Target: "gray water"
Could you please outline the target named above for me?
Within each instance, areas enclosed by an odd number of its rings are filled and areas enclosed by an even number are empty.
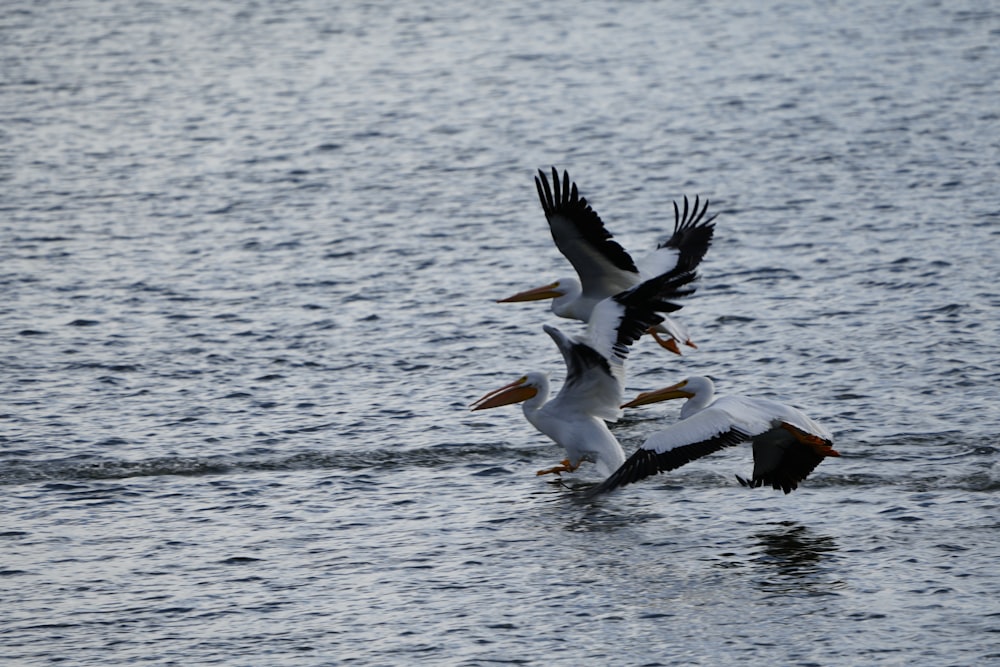
[[[103,2],[8,2],[0,12],[0,604],[0,662],[12,665],[403,665],[688,665],[980,665],[1000,660],[1000,437],[997,257],[1000,252],[1000,13],[993,2],[545,3]],[[696,373],[716,376],[720,391],[774,396],[798,405],[834,432],[841,459],[827,459],[794,494],[742,489],[734,478],[751,467],[747,449],[727,451],[591,502],[574,494],[587,472],[559,487],[533,475],[563,457],[512,408],[470,414],[470,402],[528,370],[549,370],[558,385],[563,363],[541,324],[579,331],[538,304],[496,304],[494,300],[566,273],[537,203],[532,174],[551,165],[567,169],[622,243],[640,255],[671,230],[671,200],[699,193],[721,215],[697,293],[679,314],[700,346],[678,359],[641,340],[629,361],[628,396]],[[628,452],[677,414],[677,404],[635,410],[614,428]]]

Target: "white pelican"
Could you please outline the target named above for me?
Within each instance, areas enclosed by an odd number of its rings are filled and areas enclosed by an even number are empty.
[[[650,436],[626,462],[592,492],[607,491],[661,472],[673,470],[691,461],[730,446],[749,441],[752,445],[754,467],[751,479],[737,478],[742,485],[753,488],[767,485],[788,493],[795,489],[826,456],[841,456],[832,446],[832,434],[797,409],[766,398],[735,396],[714,397],[714,384],[709,378],[696,376],[659,390],[643,393],[621,407],[632,407],[677,398],[688,398],[681,410],[680,421]]]
[[[502,303],[552,299],[551,311],[558,316],[588,322],[597,303],[683,264],[692,269],[696,268],[710,246],[714,232],[714,215],[705,219],[708,201],[702,206],[697,196],[691,209],[685,196],[683,211],[674,203],[675,226],[672,236],[638,264],[610,234],[599,216],[579,193],[576,185],[565,170],[561,182],[557,170],[552,167],[553,187],[540,169],[535,180],[542,207],[548,221],[555,244],[576,270],[578,277],[565,277],[540,287],[518,293],[498,301]],[[666,317],[651,333],[660,345],[680,355],[677,341],[696,347],[683,325]],[[666,334],[669,338],[663,339],[657,334]]]
[[[691,294],[695,289],[685,286],[697,277],[695,273],[681,266],[600,302],[594,308],[584,337],[570,338],[556,328],[547,325],[543,327],[559,348],[566,363],[566,382],[550,402],[548,374],[532,372],[484,396],[472,405],[471,410],[484,410],[522,401],[524,415],[532,425],[565,449],[566,456],[559,465],[539,471],[539,475],[575,471],[583,461],[593,462],[601,476],[605,478],[625,462],[625,453],[604,421],[615,421],[620,417],[624,378],[624,363],[631,344],[652,326],[661,322],[663,318],[658,312],[670,312],[681,307],[666,300]]]

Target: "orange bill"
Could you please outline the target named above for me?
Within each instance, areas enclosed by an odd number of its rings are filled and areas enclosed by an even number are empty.
[[[536,387],[525,386],[528,377],[523,376],[516,381],[498,389],[488,393],[477,401],[469,409],[473,411],[488,409],[525,401],[535,396],[538,391]]]
[[[624,408],[636,407],[667,400],[682,398],[691,398],[694,394],[683,389],[687,383],[687,379],[676,384],[657,390],[640,393],[637,397],[620,407]]]
[[[513,302],[522,302],[556,298],[564,294],[558,290],[559,281],[553,283],[521,292],[506,298],[498,300],[498,303]]]

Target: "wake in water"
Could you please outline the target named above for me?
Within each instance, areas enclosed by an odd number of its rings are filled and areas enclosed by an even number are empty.
[[[405,449],[379,448],[360,452],[308,450],[294,454],[258,451],[242,455],[155,457],[136,461],[97,456],[76,456],[41,461],[19,458],[6,459],[0,475],[0,484],[11,485],[50,481],[65,482],[163,476],[222,476],[263,471],[326,470],[353,473],[364,471],[394,473],[414,469],[445,470],[464,469],[476,474],[490,474],[534,476],[534,464],[551,456],[552,446],[513,448],[500,444],[462,443]],[[1000,448],[988,444],[970,445],[956,431],[936,434],[903,434],[873,441],[850,441],[850,453],[844,455],[837,469],[820,469],[804,483],[802,488],[852,487],[893,487],[911,491],[938,490],[1000,491],[1000,462],[996,461]],[[679,485],[709,488],[732,485],[735,494],[741,492],[735,477],[746,467],[745,452],[730,450],[711,455],[684,468],[653,477],[650,482],[659,488]],[[570,475],[554,484],[578,493],[592,487],[592,482]],[[618,493],[629,493],[628,487]]]

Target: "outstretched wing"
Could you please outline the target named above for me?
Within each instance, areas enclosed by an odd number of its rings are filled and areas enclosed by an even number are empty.
[[[797,488],[799,483],[805,479],[818,465],[825,457],[804,446],[798,445],[790,448],[784,452],[777,466],[765,472],[758,472],[757,461],[757,447],[754,448],[755,467],[753,476],[748,480],[738,475],[736,477],[740,484],[747,487],[754,488],[769,486],[777,490],[782,490],[786,495]]]
[[[585,342],[572,339],[554,327],[544,324],[543,329],[548,333],[560,350],[566,363],[566,376],[563,386],[550,404],[561,412],[578,412],[614,422],[620,417],[624,380],[624,371],[621,364],[611,362],[599,352]]]
[[[676,469],[694,460],[708,455],[727,447],[734,446],[751,439],[752,435],[735,424],[726,411],[710,407],[653,435],[616,471],[589,493],[598,493],[612,490],[655,474]]]
[[[578,189],[565,170],[561,181],[557,170],[553,166],[551,187],[544,172],[540,170],[535,178],[536,185],[543,210],[547,218],[554,241],[559,250],[571,263],[579,276],[584,297],[596,300],[603,299],[626,289],[639,282],[639,271],[630,255],[620,244],[615,241],[598,214],[592,209],[585,198],[579,196]]]
[[[661,274],[679,266],[690,269],[696,268],[710,247],[714,234],[715,226],[714,221],[718,214],[705,217],[709,203],[707,198],[702,206],[700,199],[696,195],[693,206],[689,206],[689,199],[685,196],[683,200],[683,211],[673,202],[675,221],[674,231],[670,238],[659,245],[656,251],[642,258],[638,265],[643,276],[652,276]]]
[[[600,302],[594,309],[588,323],[587,336],[594,348],[608,359],[624,361],[628,354],[630,345],[651,327],[665,321],[659,313],[673,312],[683,307],[673,301],[694,294],[695,288],[690,284],[698,278],[696,272],[678,267],[671,271],[648,280]]]
[[[751,479],[745,479],[737,475],[737,479],[742,485],[752,488],[768,486],[788,494],[814,470],[826,456],[841,456],[832,446],[832,439],[823,428],[807,431],[788,421],[781,421],[772,429],[754,439],[753,447],[754,469]],[[811,424],[816,424],[793,408],[783,406]]]

